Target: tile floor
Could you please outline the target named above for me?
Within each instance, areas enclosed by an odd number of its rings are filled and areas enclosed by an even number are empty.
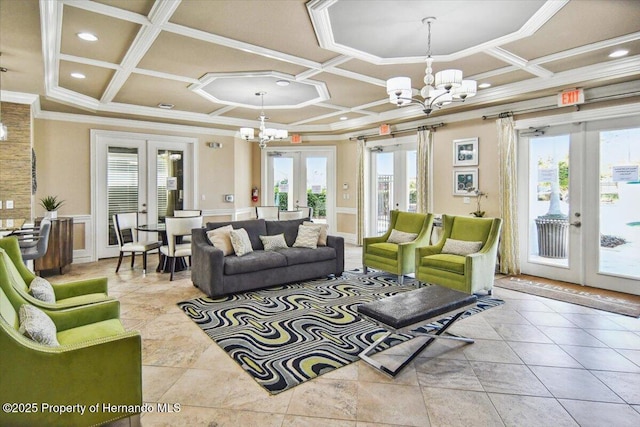
[[[156,408],[157,403],[180,404],[180,412],[144,414],[141,419],[142,426],[257,426],[261,427],[318,426],[503,426],[640,426],[640,320],[498,288],[494,292],[505,304],[458,322],[451,330],[476,339],[474,344],[445,341],[437,342],[406,368],[394,381],[359,361],[272,397],[264,390],[178,309],[176,302],[203,295],[191,284],[189,271],[177,273],[175,281],[169,283],[168,274],[152,272],[143,277],[141,267],[130,270],[126,262],[118,275],[114,273],[116,263],[114,259],[87,264],[76,264],[63,276],[49,277],[52,282],[102,275],[109,276],[110,292],[121,301],[121,316],[127,327],[141,331],[143,342],[143,397]],[[346,269],[360,268],[360,248],[348,245],[346,252]],[[389,361],[397,360],[407,349],[405,344],[378,356]]]

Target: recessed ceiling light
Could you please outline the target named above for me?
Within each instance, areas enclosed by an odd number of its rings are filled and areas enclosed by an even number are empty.
[[[478,85],[478,88],[484,89],[485,88],[491,87],[491,84],[489,83],[482,83]]]
[[[80,32],[82,33],[77,33],[77,36],[83,40],[88,41],[97,41],[98,39],[99,38],[95,35],[91,33],[85,32]]]
[[[159,108],[164,109],[172,109],[174,108],[174,104],[164,103],[159,103],[158,106]]]
[[[345,116],[341,116],[339,119],[343,121],[348,119],[349,118]]]
[[[287,80],[280,79],[282,80],[277,80],[276,83],[279,86],[285,87],[289,85],[291,83]]]
[[[83,74],[78,72],[74,72],[70,74],[71,76],[72,77],[78,79],[84,79],[87,77]]]
[[[625,49],[621,49],[615,51],[610,54],[609,55],[610,58],[616,58],[626,56],[629,52],[629,51]]]

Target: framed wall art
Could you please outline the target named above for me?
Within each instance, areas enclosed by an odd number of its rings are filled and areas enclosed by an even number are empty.
[[[478,165],[478,138],[469,138],[465,139],[453,140],[453,166],[474,166]]]
[[[469,169],[459,169],[453,171],[453,195],[458,196],[469,196],[469,191],[478,188],[478,168],[471,168]]]

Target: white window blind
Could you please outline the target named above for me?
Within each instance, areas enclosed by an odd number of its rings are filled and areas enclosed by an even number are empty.
[[[109,245],[117,244],[114,230],[112,220],[113,215],[117,213],[134,212],[138,212],[138,199],[139,195],[138,174],[139,169],[138,152],[137,148],[109,147],[108,152],[107,191],[109,237]]]

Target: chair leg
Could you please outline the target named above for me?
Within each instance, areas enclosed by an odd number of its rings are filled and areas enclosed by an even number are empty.
[[[132,252],[131,255],[131,266],[132,270],[134,268],[135,256],[135,252]]]
[[[398,276],[398,283],[401,285],[403,285],[404,281],[404,275],[400,274]]]
[[[175,268],[176,257],[172,257],[171,260],[171,264],[170,281],[172,281],[173,280]]]
[[[193,266],[192,265],[192,258],[191,256],[187,257],[189,258],[189,267]]]
[[[147,251],[143,252],[143,275],[147,274],[146,273],[147,259]]]
[[[368,268],[365,264],[365,266],[363,266],[363,270],[364,274],[367,274],[368,272]]]
[[[159,259],[157,269],[156,267],[156,272],[161,272],[163,267],[163,262],[164,258],[161,251],[159,249],[158,251]]]
[[[116,270],[116,274],[118,272],[121,265],[121,263],[123,259],[123,252],[120,252],[117,266]]]

